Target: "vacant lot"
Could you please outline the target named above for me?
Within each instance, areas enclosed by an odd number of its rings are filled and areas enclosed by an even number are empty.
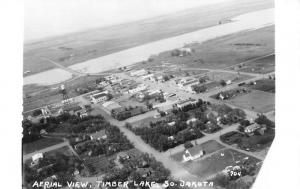
[[[259,113],[266,113],[271,111],[275,109],[275,94],[267,92],[252,90],[251,92],[243,95],[238,95],[232,99],[224,101],[234,105],[240,108],[255,111]]]
[[[182,12],[178,12],[162,16],[130,23],[115,25],[78,33],[57,37],[50,38],[45,40],[24,45],[24,70],[30,70],[31,74],[47,70],[55,67],[54,65],[40,58],[43,57],[49,58],[58,62],[65,66],[72,65],[83,61],[102,56],[150,42],[194,31],[203,28],[215,25],[222,19],[258,10],[269,8],[274,6],[273,0],[245,0],[243,1],[236,1],[201,7]]]
[[[205,155],[207,155],[219,150],[225,147],[223,146],[217,142],[213,140],[209,140],[211,141],[208,141],[199,145],[197,145],[191,148],[198,150],[198,151],[203,150],[205,151]],[[171,158],[172,158],[176,161],[180,162],[184,159],[182,159],[184,152],[184,151],[177,153],[171,156]]]
[[[220,136],[220,138],[223,142],[228,144],[229,145],[234,145],[232,144],[238,145],[236,146],[242,149],[242,150],[246,150],[255,152],[260,151],[270,146],[275,136],[275,132],[274,129],[267,129],[263,135],[256,135],[248,136],[239,132],[234,131]]]
[[[224,149],[226,150],[221,150],[206,158],[198,161],[188,162],[183,164],[186,170],[187,170],[192,174],[197,175],[203,178],[204,178],[217,173],[221,171],[227,167],[228,166],[232,166],[237,165],[236,161],[241,161],[245,160],[246,157],[248,157],[248,161],[256,163],[257,163],[261,160],[259,160],[253,157],[249,157],[249,156],[231,149]]]
[[[230,80],[234,82],[238,82],[252,78],[251,76],[235,73],[223,72],[216,72],[214,71],[207,74],[210,79],[211,80],[215,81],[226,80],[224,81]]]
[[[32,153],[32,152],[40,150],[44,148],[49,147],[56,144],[63,142],[63,140],[59,139],[47,138],[44,138],[40,139],[36,141],[29,143],[23,144],[23,152],[24,156],[26,154]]]
[[[275,93],[275,80],[269,79],[261,79],[256,81],[256,85],[245,85],[245,87],[247,87],[251,89],[262,91],[273,93]]]
[[[275,55],[272,55],[268,56],[258,60],[244,64],[242,67],[237,69],[238,70],[242,72],[257,73],[265,74],[267,73],[274,72],[275,70]]]

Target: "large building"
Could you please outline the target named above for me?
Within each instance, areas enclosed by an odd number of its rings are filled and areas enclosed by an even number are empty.
[[[178,82],[178,86],[183,89],[186,87],[193,85],[199,84],[199,81],[196,79],[183,79]]]
[[[179,109],[184,108],[184,107],[192,104],[192,105],[197,103],[197,100],[193,99],[185,99],[187,100],[182,100],[177,103],[176,105]]]
[[[91,100],[92,103],[95,104],[109,100],[109,98],[108,93],[104,92],[100,92],[102,93],[98,93],[90,96]]]
[[[147,74],[148,72],[144,69],[140,69],[142,70],[132,71],[130,74],[130,76],[133,76],[131,77],[136,76],[142,76]]]
[[[133,94],[144,90],[148,88],[147,87],[145,84],[140,84],[136,86],[129,89],[128,92],[129,94]]]

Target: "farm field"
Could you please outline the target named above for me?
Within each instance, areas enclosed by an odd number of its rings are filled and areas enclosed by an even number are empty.
[[[64,141],[60,139],[47,138],[43,138],[41,139],[40,139],[30,143],[27,143],[23,144],[23,154],[25,155],[33,152],[36,151],[40,150],[44,148],[49,147],[53,145],[58,144]]]
[[[217,142],[213,140],[209,140],[211,141],[208,141],[204,143],[197,145],[191,148],[198,150],[198,151],[203,150],[204,150],[205,154],[204,159],[205,157],[205,156],[219,150],[224,148],[224,146],[223,146]],[[177,153],[171,156],[171,158],[175,160],[176,161],[180,162],[182,161],[182,157],[184,153],[184,151]]]
[[[24,45],[24,71],[30,70],[30,74],[32,74],[55,68],[55,65],[40,58],[45,57],[53,60],[65,66],[69,66],[81,62],[140,45],[169,37],[175,36],[194,31],[211,26],[217,25],[220,20],[227,18],[254,11],[273,7],[273,1],[269,0],[264,1],[256,0],[246,0],[242,2],[237,0],[232,2],[192,9],[188,11],[174,13],[167,15],[119,25],[104,27],[87,31],[47,39],[40,41],[33,42]]]
[[[266,113],[271,111],[275,109],[275,94],[272,93],[255,90],[253,90],[249,93],[237,96],[232,99],[224,101],[227,102],[241,108],[250,110],[255,111],[259,113]]]
[[[244,72],[255,73],[264,74],[272,72],[276,71],[275,70],[275,55],[272,55],[268,56],[258,60],[244,64],[241,69],[238,69],[239,71]]]
[[[211,72],[207,74],[210,79],[214,81],[226,80],[224,81],[230,80],[234,82],[238,82],[252,78],[252,77],[247,75],[241,74],[237,75],[239,74],[235,73],[237,74],[225,72],[218,72],[214,71],[212,72]]]
[[[197,175],[203,178],[208,177],[217,173],[223,170],[228,166],[232,166],[237,165],[236,161],[240,161],[245,160],[248,158],[248,161],[256,163],[260,162],[261,161],[253,157],[249,157],[249,156],[231,149],[225,149],[219,151],[204,159],[198,160],[192,162],[188,162],[183,164],[184,168],[192,174]]]

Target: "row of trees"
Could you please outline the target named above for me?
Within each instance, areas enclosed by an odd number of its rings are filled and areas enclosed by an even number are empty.
[[[35,181],[40,182],[54,175],[57,177],[52,179],[62,184],[63,185],[67,185],[67,181],[74,181],[74,174],[75,170],[79,171],[83,169],[83,166],[82,161],[73,156],[68,156],[61,153],[57,153],[53,155],[39,160],[39,164],[33,167],[32,167],[27,164],[24,165],[23,169],[24,181],[24,185],[28,188],[32,188],[33,184]]]
[[[201,85],[197,84],[198,85],[194,85],[192,86],[193,92],[194,90],[197,94],[206,92],[207,91],[207,87],[205,85]]]
[[[135,106],[137,107],[129,107],[123,110],[119,111],[120,110],[114,110],[116,109],[111,110],[111,113],[112,117],[113,117],[118,120],[121,121],[125,120],[131,117],[147,112],[144,107],[140,106]]]
[[[109,156],[118,152],[131,149],[134,147],[130,142],[121,132],[118,127],[112,126],[110,126],[106,128],[107,139],[103,140],[97,140],[87,141],[83,143],[76,146],[76,151],[80,154],[86,153],[90,153],[89,156],[94,156],[105,155]]]
[[[137,135],[141,136],[141,137],[145,142],[150,144],[151,146],[160,151],[165,151],[178,145],[181,144],[185,143],[187,141],[193,140],[199,138],[203,136],[203,134],[200,129],[200,128],[195,127],[195,128],[189,126],[186,122],[185,117],[181,117],[185,119],[175,121],[174,125],[168,125],[168,123],[164,121],[160,121],[155,123],[151,123],[149,127],[144,127],[132,129]]]
[[[160,162],[156,161],[154,157],[149,156],[149,154],[143,154],[135,158],[130,158],[130,159],[126,161],[122,161],[123,167],[121,168],[115,168],[110,170],[108,174],[103,178],[103,182],[107,182],[118,181],[122,182],[126,181],[135,181],[135,183],[139,183],[143,181],[147,181],[159,183],[162,183],[169,178],[170,174],[170,171],[163,166]],[[134,189],[138,187],[134,186],[132,182],[130,182],[128,186],[130,189]],[[147,188],[147,186],[143,186],[139,188]]]

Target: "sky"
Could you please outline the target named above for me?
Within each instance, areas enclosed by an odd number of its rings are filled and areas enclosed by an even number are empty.
[[[89,29],[118,24],[152,17],[196,7],[202,6],[208,4],[217,3],[230,0],[26,0],[24,3],[24,38],[25,42],[74,32],[83,31]]]

